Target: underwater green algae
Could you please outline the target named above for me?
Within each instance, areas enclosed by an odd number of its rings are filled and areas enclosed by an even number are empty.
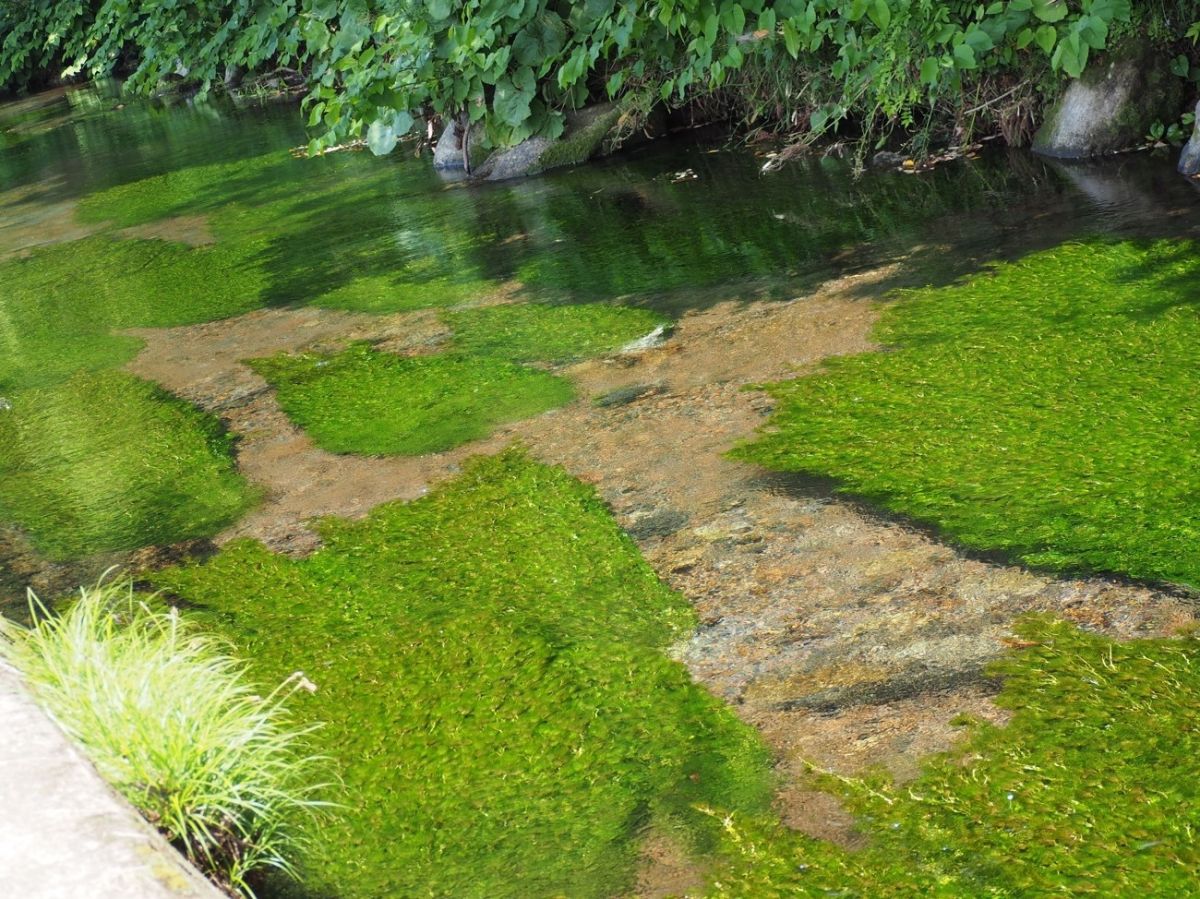
[[[389,275],[359,277],[347,284],[318,295],[311,302],[311,306],[374,314],[383,314],[462,304],[477,300],[496,290],[496,284],[485,280],[459,281],[436,275],[417,286]]]
[[[81,221],[125,226],[145,225],[182,215],[204,215],[219,244],[239,253],[263,284],[256,295],[262,305],[304,304],[378,314],[449,305],[474,300],[497,289],[468,257],[475,244],[466,225],[471,202],[459,192],[440,191],[436,175],[422,166],[397,166],[351,153],[316,159],[296,159],[286,152],[275,152],[245,159],[184,168],[88,194],[78,204]]]
[[[280,405],[292,421],[306,430],[321,447],[333,452],[373,455],[414,455],[442,451],[488,435],[495,426],[536,415],[571,401],[575,393],[569,382],[550,373],[491,358],[452,354],[404,357],[357,344],[334,356],[308,354],[279,356],[252,361],[251,366],[276,389]]]
[[[24,257],[0,262],[0,385],[0,392],[51,384],[79,370],[96,370],[120,365],[135,356],[142,343],[137,338],[117,333],[121,329],[177,326],[228,317],[257,308],[263,281],[238,252],[219,246],[191,248],[175,242],[153,239],[120,240],[100,236],[41,248]]]
[[[306,889],[346,897],[437,895],[461,897],[611,896],[631,884],[641,832],[653,823],[701,852],[712,847],[718,828],[692,806],[705,803],[754,815],[767,812],[771,788],[767,754],[755,734],[665,655],[665,648],[695,624],[690,605],[660,582],[593,492],[561,471],[511,452],[472,462],[461,477],[417,501],[379,506],[362,522],[328,521],[322,527],[324,547],[304,560],[277,556],[254,542],[235,543],[206,564],[160,573],[155,581],[206,613],[234,640],[265,684],[300,668],[319,686],[298,709],[325,726],[313,737],[342,780],[337,807],[303,859]]]
[[[1192,242],[1066,244],[949,288],[909,291],[885,311],[876,336],[893,350],[831,361],[822,373],[767,387],[779,404],[767,430],[734,455],[772,468],[834,477],[841,489],[935,526],[969,548],[1002,552],[1032,565],[1052,569],[1123,573],[1138,578],[1200,586],[1200,405],[1200,369],[1194,359],[1200,335],[1200,255]]]
[[[453,330],[455,345],[465,352],[524,362],[569,362],[610,351],[647,334],[669,320],[647,309],[603,304],[573,305],[551,305],[528,303],[493,306],[445,313],[443,317]]]
[[[26,530],[35,548],[51,559],[62,560],[110,550],[123,550],[208,536],[236,520],[254,500],[253,493],[235,469],[231,456],[231,440],[216,420],[146,382],[120,372],[80,373],[55,386],[18,391],[9,401],[11,408],[0,410],[0,521],[12,522]]]
[[[1046,896],[1050,895],[1195,896],[1200,849],[1194,834],[1200,827],[1200,643],[1194,638],[1116,642],[1046,618],[1031,618],[1018,629],[1027,646],[993,666],[993,673],[1006,679],[997,703],[1015,712],[1011,722],[1001,727],[976,722],[962,748],[928,762],[918,780],[900,786],[885,780],[840,783],[835,789],[846,797],[872,843],[865,851],[849,853],[754,821],[734,822],[724,845],[732,861],[713,878],[712,899],[770,896]]]

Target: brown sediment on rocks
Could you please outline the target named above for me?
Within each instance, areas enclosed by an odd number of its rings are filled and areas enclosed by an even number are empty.
[[[77,202],[73,199],[48,200],[47,195],[60,188],[61,182],[46,180],[35,184],[23,185],[0,192],[0,208],[4,208],[4,216],[0,223],[0,261],[27,255],[38,247],[81,239],[95,233],[96,227],[78,222],[76,215]]]
[[[109,226],[103,223],[83,223],[77,216],[78,201],[74,197],[51,201],[46,196],[61,188],[61,183],[50,180],[0,191],[0,207],[6,212],[0,224],[0,261],[28,256],[37,248],[79,240],[105,231]],[[112,233],[121,238],[159,239],[195,247],[212,245],[215,241],[206,215],[186,215],[166,218],[149,223],[117,230]]]
[[[170,217],[139,225],[132,226],[118,230],[116,234],[123,238],[158,239],[194,247],[212,245],[215,241],[207,215],[197,214]]]
[[[365,458],[326,454],[286,420],[267,385],[240,360],[290,350],[332,347],[367,338],[398,352],[426,352],[447,340],[436,311],[377,317],[313,309],[264,311],[213,324],[138,333],[148,344],[129,369],[218,414],[240,435],[239,466],[267,494],[261,507],[218,538],[254,537],[283,552],[307,552],[319,542],[305,522],[318,516],[360,516],[382,501],[414,498],[457,471],[464,457],[521,441],[543,461],[559,464],[596,487],[661,576],[695,604],[702,626],[674,651],[698,679],[760,730],[777,753],[785,785],[779,800],[785,822],[806,832],[854,847],[858,840],[851,818],[833,799],[805,785],[810,764],[845,776],[881,765],[902,778],[914,775],[920,758],[950,746],[959,731],[949,723],[961,713],[1001,721],[984,667],[1005,650],[1015,617],[1042,610],[1117,637],[1164,635],[1193,620],[1193,608],[1177,595],[1101,578],[1060,578],[969,558],[929,536],[803,481],[769,474],[723,455],[765,421],[771,401],[746,386],[798,375],[832,356],[872,351],[870,332],[879,309],[873,294],[893,272],[885,269],[830,282],[810,295],[785,302],[724,303],[683,317],[665,346],[588,361],[563,369],[579,385],[580,399],[567,407],[501,429],[489,439],[450,452],[415,458]]]

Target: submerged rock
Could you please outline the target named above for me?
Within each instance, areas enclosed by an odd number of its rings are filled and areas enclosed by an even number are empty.
[[[1198,103],[1196,109],[1197,120],[1193,123],[1193,133],[1181,153],[1177,168],[1180,173],[1189,176],[1200,175],[1200,103]]]
[[[661,385],[647,384],[637,384],[623,387],[612,390],[597,397],[593,401],[593,405],[600,408],[618,407],[628,405],[646,396],[658,393],[662,390]]]
[[[1178,116],[1183,83],[1169,71],[1169,59],[1146,44],[1135,44],[1122,51],[1110,53],[1092,63],[1079,79],[1072,81],[1059,100],[1049,111],[1034,140],[1033,149],[1040,154],[1057,158],[1082,159],[1127,150],[1141,143],[1155,121],[1172,121]]]
[[[661,324],[644,336],[628,343],[621,347],[620,353],[624,354],[641,352],[663,346],[671,335],[674,326],[668,324]]]

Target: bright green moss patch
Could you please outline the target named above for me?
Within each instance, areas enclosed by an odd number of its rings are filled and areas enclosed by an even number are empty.
[[[459,304],[475,300],[495,290],[497,285],[485,280],[456,281],[448,278],[436,277],[420,283],[397,281],[393,276],[381,275],[359,278],[316,297],[311,304],[315,306],[376,314],[383,314]]]
[[[1010,656],[994,668],[1007,678],[998,703],[1016,712],[1008,726],[979,725],[962,749],[932,761],[918,781],[898,787],[885,782],[853,785],[846,791],[873,843],[864,853],[846,853],[769,828],[734,829],[728,846],[735,860],[731,868],[722,872],[712,896],[1047,896],[1052,895],[1195,896],[1200,847],[1194,836],[1200,825],[1200,647],[1196,639],[1117,642],[1081,631],[1068,624],[1035,618],[1024,623],[1020,634],[1033,645]]]
[[[570,402],[575,394],[569,382],[554,375],[501,360],[456,355],[402,357],[356,344],[336,356],[286,355],[253,361],[252,366],[276,388],[280,404],[289,417],[308,432],[320,446],[333,452],[375,455],[413,455],[441,451],[488,435],[496,425],[526,418]]]
[[[850,492],[873,499],[890,509],[936,525],[968,547],[1005,552],[1030,564],[1055,569],[1127,573],[1133,577],[1200,585],[1200,370],[1194,355],[1200,340],[1200,256],[1193,242],[1068,244],[950,288],[913,291],[885,312],[877,336],[896,350],[832,361],[824,373],[769,387],[779,404],[769,431],[736,455],[774,468],[833,476]]]
[[[110,222],[121,227],[139,225],[178,215],[217,211],[229,203],[258,204],[278,196],[282,190],[299,187],[305,175],[312,176],[313,169],[294,159],[284,150],[242,159],[186,167],[118,185],[84,196],[78,204],[77,215],[81,221],[92,223]]]
[[[140,346],[139,339],[114,333],[123,328],[174,326],[223,318],[258,307],[263,281],[239,254],[219,246],[194,248],[162,240],[116,240],[101,236],[83,240],[41,248],[26,257],[0,263],[0,391],[53,383],[80,369],[94,370],[118,365],[133,357]]]
[[[558,306],[529,303],[488,307],[445,314],[445,318],[454,331],[456,344],[466,351],[518,361],[564,362],[608,352],[647,334],[667,320],[652,311],[638,308],[600,304]]]
[[[612,896],[630,884],[641,830],[653,822],[703,851],[716,833],[711,821],[693,810],[695,802],[761,814],[770,796],[766,753],[755,735],[663,652],[694,623],[689,605],[660,582],[590,489],[561,472],[511,452],[472,463],[462,477],[414,503],[379,506],[362,522],[328,522],[324,548],[303,561],[273,555],[256,543],[234,544],[208,564],[161,574],[160,584],[209,610],[268,684],[301,668],[319,685],[316,693],[298,708],[326,726],[314,736],[345,782],[333,823],[316,835],[304,871],[307,888],[352,897],[437,895],[461,897]]]
[[[0,412],[0,521],[16,523],[27,531],[37,549],[52,559],[66,559],[94,553],[209,536],[235,520],[252,503],[253,495],[232,464],[230,440],[216,420],[143,381],[119,372],[81,373],[56,386],[22,391],[10,397],[11,408]]]

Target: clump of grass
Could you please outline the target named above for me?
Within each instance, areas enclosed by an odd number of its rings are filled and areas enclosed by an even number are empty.
[[[79,598],[58,615],[52,615],[31,595],[35,623],[27,629],[0,617],[0,656],[23,674],[39,700],[92,760],[100,774],[207,874],[223,886],[253,896],[251,881],[267,869],[294,874],[293,855],[302,848],[302,823],[319,807],[318,758],[305,754],[302,745],[314,727],[296,727],[286,704],[297,690],[313,686],[297,671],[266,697],[257,695],[243,664],[231,657],[222,643],[190,627],[174,609],[157,610],[139,601],[128,584],[103,583],[80,591]]]
[[[456,345],[466,352],[522,362],[567,362],[611,351],[650,332],[668,320],[648,309],[602,304],[576,305],[549,305],[537,303],[526,303],[487,307],[448,313],[444,316],[454,332]]]
[[[937,527],[961,543],[981,550],[1000,551],[1037,567],[1122,573],[1138,578],[1200,585],[1200,502],[1200,369],[1193,360],[1200,337],[1200,257],[1193,242],[1066,244],[949,288],[912,290],[885,311],[876,336],[895,351],[833,360],[822,373],[767,387],[779,405],[763,436],[734,454],[769,467],[835,477],[845,490]]]
[[[82,372],[55,386],[22,391],[10,396],[9,407],[0,411],[0,521],[16,523],[28,533],[35,547],[51,559],[65,560],[96,553],[208,537],[234,521],[255,502],[255,494],[236,470],[232,456],[232,439],[217,419],[139,379],[120,372]]]
[[[450,354],[419,357],[402,357],[357,344],[336,355],[284,355],[254,361],[250,364],[276,388],[280,404],[291,419],[306,430],[320,446],[332,452],[377,455],[413,455],[442,451],[488,435],[495,426],[533,416],[571,401],[575,393],[569,382],[552,374],[497,359]]]
[[[1116,642],[1045,617],[1031,617],[1017,629],[1026,646],[994,665],[992,673],[1006,678],[998,703],[1015,714],[1004,727],[974,722],[963,746],[928,763],[918,780],[900,786],[886,779],[826,781],[847,799],[872,842],[865,851],[849,853],[786,832],[774,825],[735,817],[727,824],[725,845],[732,861],[714,877],[712,897],[841,895],[904,896],[1195,895],[1200,846],[1195,839],[1200,819],[1200,642],[1194,638]]]
[[[320,672],[321,689],[302,710],[326,723],[314,739],[332,760],[354,804],[332,815],[302,859],[308,887],[347,898],[391,896],[522,897],[536,896],[611,897],[632,886],[642,834],[653,825],[700,855],[712,848],[718,828],[694,808],[700,802],[748,814],[766,813],[772,796],[768,754],[756,734],[667,655],[666,649],[695,625],[691,606],[659,580],[592,489],[515,451],[472,462],[460,477],[416,501],[378,506],[362,521],[329,521],[322,526],[323,548],[303,560],[279,556],[252,542],[234,543],[208,563],[155,574],[157,583],[206,609],[254,663],[257,676],[270,681],[297,667]]]

